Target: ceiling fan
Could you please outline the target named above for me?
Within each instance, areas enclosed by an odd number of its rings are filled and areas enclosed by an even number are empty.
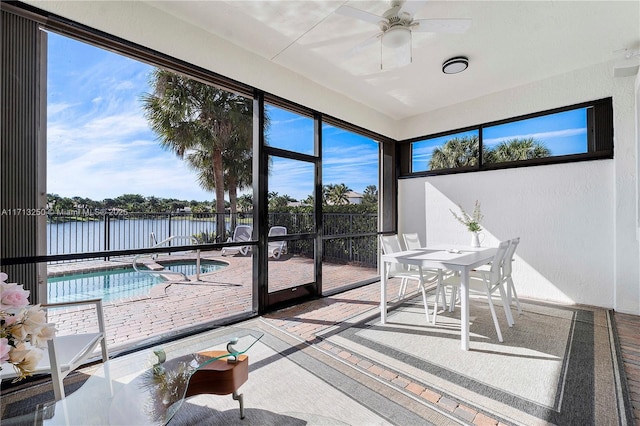
[[[381,43],[381,69],[385,70],[399,67],[410,64],[412,60],[412,32],[428,32],[461,34],[467,31],[471,25],[471,19],[414,19],[414,14],[423,4],[416,1],[404,1],[392,0],[390,8],[381,16],[349,6],[344,5],[337,9],[336,13],[378,25],[381,31],[351,49],[350,54],[356,54],[379,39]]]

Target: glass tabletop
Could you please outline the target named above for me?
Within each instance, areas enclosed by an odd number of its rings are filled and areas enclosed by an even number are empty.
[[[48,403],[40,407],[36,413],[35,424],[54,425],[62,424],[103,425],[166,425],[181,406],[187,392],[189,381],[194,373],[215,362],[235,362],[263,337],[262,331],[232,327],[225,327],[114,359],[100,365],[80,388],[61,401]]]

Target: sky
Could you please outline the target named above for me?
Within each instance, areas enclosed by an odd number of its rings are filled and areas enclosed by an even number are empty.
[[[149,128],[142,109],[141,95],[150,92],[148,80],[153,66],[49,32],[48,37],[47,192],[64,197],[76,196],[98,200],[113,198],[126,193],[185,200],[211,201],[216,195],[199,187],[195,172],[173,153],[161,148],[154,132]],[[343,184],[360,193],[369,185],[378,185],[378,147],[375,141],[326,124],[323,128],[323,184]],[[267,138],[272,146],[309,154],[313,154],[313,120],[275,107],[269,107],[271,124]],[[302,200],[313,193],[313,167],[308,163],[290,160],[273,159],[268,191]]]

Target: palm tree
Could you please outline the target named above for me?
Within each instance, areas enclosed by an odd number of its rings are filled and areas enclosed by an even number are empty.
[[[430,170],[450,168],[454,168],[477,165],[479,149],[478,136],[465,137],[459,138],[454,138],[449,140],[441,147],[435,148],[429,163]],[[521,139],[515,138],[508,141],[502,142],[493,148],[489,148],[483,147],[483,163],[493,163],[524,160],[535,158],[541,158],[550,156],[551,152],[546,146],[532,138]]]
[[[543,144],[537,141],[533,138],[527,138],[521,139],[515,138],[508,141],[504,141],[498,144],[495,148],[486,151],[483,158],[485,163],[493,163],[523,160],[548,157],[551,155],[551,151]]]
[[[269,209],[274,210],[280,209],[288,206],[289,202],[296,202],[296,199],[286,194],[281,196],[277,195],[276,192],[274,196],[270,197],[269,202]]]
[[[378,199],[378,191],[376,185],[368,185],[365,189],[363,195],[362,203],[364,204],[368,204],[377,205]]]
[[[327,185],[323,185],[322,189],[321,200],[323,205],[328,205],[329,201],[330,195],[332,192],[335,185],[333,184],[325,184]]]
[[[243,97],[165,70],[155,69],[152,74],[150,83],[154,93],[143,95],[142,99],[146,117],[155,133],[158,135],[161,146],[172,151],[180,158],[187,158],[190,165],[198,170],[200,186],[209,190],[215,189],[216,199],[216,213],[224,215],[225,170],[223,158],[225,150],[234,148],[238,143],[246,147],[251,145],[245,138],[251,132],[252,120],[251,115],[252,101]],[[224,220],[217,220],[217,236],[224,236],[226,231]]]
[[[241,211],[245,213],[251,210],[253,206],[253,198],[251,194],[244,194],[239,197],[238,198],[237,203],[240,210]]]
[[[332,185],[328,195],[328,200],[334,205],[344,205],[350,203],[347,195],[348,192],[353,191],[343,183],[335,185]]]
[[[252,182],[252,153],[251,146],[244,146],[241,142],[231,148],[226,150],[223,156],[225,168],[225,187],[228,191],[232,218],[231,229],[235,229],[235,222],[237,210],[238,190],[242,190],[250,187]],[[248,140],[250,143],[251,139],[249,136]]]
[[[314,206],[315,200],[315,198],[313,194],[309,194],[306,199],[301,202],[305,205],[311,206]]]
[[[479,143],[478,136],[471,136],[457,137],[450,139],[443,145],[434,149],[429,164],[429,170],[455,168],[469,166],[473,166],[477,164],[479,151]]]
[[[151,196],[146,198],[146,203],[145,201],[147,211],[154,212],[161,212],[161,200],[154,196]]]

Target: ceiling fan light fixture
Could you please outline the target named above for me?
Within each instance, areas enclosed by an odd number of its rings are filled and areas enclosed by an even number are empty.
[[[406,45],[411,43],[411,31],[409,28],[401,26],[397,26],[390,28],[382,34],[382,41],[383,46],[391,48],[398,48]]]
[[[412,37],[410,29],[403,27],[393,27],[382,34],[381,41],[381,70],[388,70],[408,65],[412,62],[412,44],[411,39]]]
[[[446,74],[454,74],[459,73],[467,69],[468,65],[468,58],[463,56],[457,56],[459,57],[454,57],[447,60],[442,64],[442,72]]]

